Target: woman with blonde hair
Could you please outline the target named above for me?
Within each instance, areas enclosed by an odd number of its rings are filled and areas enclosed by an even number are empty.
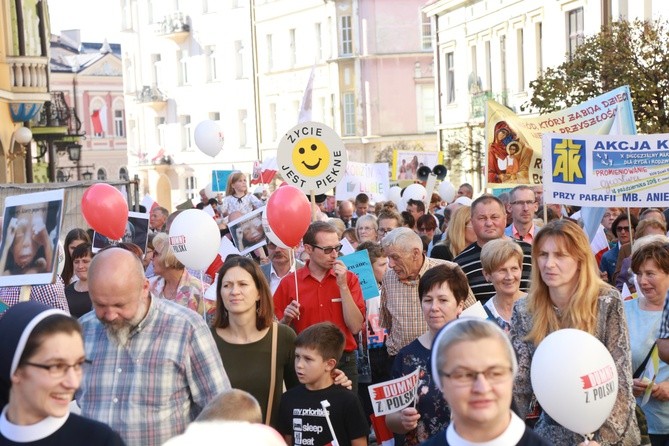
[[[248,185],[246,175],[238,171],[231,174],[228,178],[225,196],[222,203],[221,208],[222,215],[226,217],[235,212],[247,213],[264,206],[264,202],[252,194],[248,193]]]
[[[487,242],[483,247],[480,255],[483,274],[487,281],[492,283],[496,293],[484,305],[484,309],[488,315],[489,319],[496,323],[508,333],[511,327],[510,322],[514,303],[527,294],[520,290],[520,284],[522,273],[523,251],[519,244],[510,238],[505,237]]]
[[[360,244],[367,241],[377,242],[378,230],[377,216],[371,214],[367,214],[358,218],[355,228],[357,239]]]
[[[215,301],[207,300],[203,295],[210,286],[197,278],[192,276],[178,259],[169,243],[168,235],[164,233],[157,233],[153,239],[154,251],[152,260],[155,276],[149,279],[151,296],[155,298],[163,298],[177,303],[193,310],[204,317],[211,327],[215,315],[216,305]]]
[[[536,234],[532,247],[532,277],[530,290],[527,298],[518,300],[514,307],[511,323],[511,338],[518,357],[519,370],[515,380],[514,395],[521,417],[525,418],[532,414],[533,391],[530,376],[530,371],[533,355],[540,342],[551,333],[564,328],[574,328],[590,333],[601,341],[611,353],[618,373],[619,389],[613,409],[605,422],[594,434],[594,440],[590,445],[602,444],[628,446],[639,445],[640,437],[634,409],[635,403],[632,391],[632,372],[629,335],[619,292],[600,278],[599,271],[586,234],[577,224],[569,220],[563,219],[550,222]],[[557,423],[545,411],[538,416],[534,430],[544,438],[557,444],[579,444],[584,438]]]
[[[431,253],[431,257],[447,260],[451,261],[467,247],[472,243],[476,241],[476,235],[473,230],[471,222],[471,207],[463,205],[452,214],[444,240],[434,246]]]

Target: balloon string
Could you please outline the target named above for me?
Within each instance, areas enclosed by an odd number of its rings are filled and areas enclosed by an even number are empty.
[[[205,293],[204,288],[203,271],[199,270],[200,287],[201,295],[201,301],[203,308],[203,317],[206,322],[206,312],[207,314],[206,307],[206,299],[204,295]]]
[[[290,250],[291,257],[290,262],[291,260],[291,266],[294,271],[294,279],[295,283],[296,295],[295,299],[298,304],[298,309],[299,307],[299,293],[297,277],[297,269],[296,264],[295,247]],[[298,313],[297,319],[299,320],[299,315]]]

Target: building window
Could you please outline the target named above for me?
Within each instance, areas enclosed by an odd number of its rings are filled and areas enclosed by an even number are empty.
[[[65,174],[63,170],[59,169],[58,169],[56,173],[56,181],[59,182],[64,182],[68,181],[68,177]]]
[[[248,142],[247,137],[248,130],[247,125],[247,114],[248,116],[247,110],[238,110],[238,120],[239,142],[239,147],[247,147]]]
[[[271,141],[276,141],[278,135],[277,130],[278,126],[276,104],[274,103],[269,104],[270,124],[270,133]]]
[[[188,74],[188,50],[182,50],[178,52],[178,80],[180,86],[188,85],[189,81]]]
[[[543,23],[539,22],[535,24],[535,54],[537,71],[537,75],[540,75],[543,70],[543,64],[542,41],[542,24]]]
[[[294,29],[290,29],[289,31],[290,61],[290,65],[291,67],[295,66],[296,62],[297,53],[296,50],[296,30]]]
[[[237,79],[241,79],[245,77],[244,60],[244,46],[242,41],[235,41],[234,45],[235,59],[235,74]]]
[[[471,70],[468,81],[468,90],[471,95],[481,94],[481,87],[482,87],[480,78],[478,75],[478,71],[477,48],[475,44],[470,47],[470,62]]]
[[[206,52],[207,62],[206,60],[207,68],[207,80],[211,82],[219,79],[218,66],[217,55],[216,50],[216,46],[212,45],[206,47]]]
[[[208,118],[213,121],[220,121],[220,112],[211,112],[208,114]]]
[[[423,85],[418,85],[418,102],[419,106],[418,115],[418,130],[424,132],[435,132],[435,110],[434,89],[434,85],[425,84]]]
[[[273,39],[271,34],[266,35],[267,60],[267,71],[271,71],[274,67],[273,62]]]
[[[517,58],[518,64],[517,68],[518,74],[518,91],[521,92],[525,90],[525,76],[524,69],[525,71],[524,58],[524,33],[523,29],[517,29]]]
[[[127,181],[129,180],[129,176],[128,171],[125,167],[121,167],[119,170],[119,179],[123,181]]]
[[[316,23],[314,27],[314,33],[315,57],[317,61],[323,60],[323,53],[322,30],[322,23]]]
[[[181,144],[182,150],[187,151],[192,150],[192,136],[191,119],[190,115],[181,115],[179,118],[181,129]]]
[[[341,16],[341,23],[340,38],[341,42],[340,45],[340,49],[341,55],[352,55],[353,51],[352,28],[351,16]]]
[[[185,187],[186,199],[194,199],[196,196],[197,193],[199,196],[199,191],[197,191],[197,178],[194,176],[190,176],[185,178]]]
[[[422,50],[432,50],[432,32],[433,34],[432,25],[432,21],[430,17],[423,13],[421,13],[421,34]]]
[[[344,93],[343,98],[343,111],[344,127],[344,136],[354,136],[356,131],[355,124],[355,100],[354,93]]]
[[[106,181],[107,179],[107,174],[104,168],[99,168],[97,171],[97,180],[102,181]]]
[[[447,103],[449,104],[455,102],[455,76],[454,55],[453,51],[446,54],[446,91]]]
[[[492,75],[491,48],[490,41],[485,41],[485,51],[486,71],[486,91],[492,91]]]
[[[161,54],[151,54],[152,68],[152,82],[154,86],[159,86],[161,82],[160,70],[161,68]]]
[[[115,137],[122,138],[126,136],[125,134],[124,115],[124,110],[114,110],[114,123]]]
[[[502,99],[500,102],[507,106],[507,75],[506,62],[507,64],[506,55],[506,36],[501,34],[500,39],[500,63],[501,85],[501,89]]]
[[[569,58],[571,61],[577,48],[583,43],[584,35],[584,28],[583,7],[567,12],[567,37],[568,35],[567,47]]]
[[[156,117],[154,123],[156,143],[159,148],[164,148],[165,138],[165,125],[166,121],[164,117]]]

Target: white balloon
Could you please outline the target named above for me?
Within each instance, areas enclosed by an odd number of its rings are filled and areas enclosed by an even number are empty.
[[[452,183],[444,181],[439,185],[438,191],[439,195],[440,195],[441,199],[447,203],[452,203],[455,197],[456,191]]]
[[[401,187],[397,186],[394,186],[389,189],[387,199],[390,201],[394,202],[396,205],[399,204],[401,197]]]
[[[262,214],[262,224],[265,234],[270,241],[275,245],[281,248],[290,249],[289,247],[282,242],[269,225],[266,213],[267,211],[267,206],[264,207]]]
[[[173,221],[169,233],[170,243],[178,260],[187,267],[196,270],[204,270],[215,260],[220,244],[220,232],[218,226],[212,217],[200,209],[189,209],[180,213]]]
[[[548,335],[539,345],[534,354],[531,365],[531,381],[534,392],[542,408],[559,424],[576,433],[583,435],[590,434],[598,430],[609,416],[615,403],[618,390],[618,373],[613,359],[609,351],[598,339],[586,332],[575,329],[562,329]]]
[[[409,198],[405,195],[403,195],[400,199],[398,203],[397,202],[397,207],[399,212],[403,212],[406,211],[408,203]]]
[[[204,153],[210,156],[214,157],[222,150],[224,138],[223,137],[223,133],[218,123],[212,120],[206,120],[199,123],[196,127],[194,133],[194,138],[196,146]]]
[[[423,202],[426,200],[427,192],[424,186],[418,183],[414,183],[406,187],[402,196],[404,198],[408,201],[410,199],[418,200]]]

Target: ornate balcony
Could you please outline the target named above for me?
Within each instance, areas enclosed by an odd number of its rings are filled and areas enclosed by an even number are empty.
[[[8,56],[7,63],[9,67],[10,85],[11,91],[19,93],[47,93],[48,58],[42,57]]]
[[[142,90],[136,93],[136,100],[138,104],[147,105],[155,109],[156,110],[160,110],[164,108],[167,102],[167,97],[159,88],[155,87],[147,86],[143,86]]]
[[[188,17],[181,12],[175,12],[165,16],[162,20],[157,23],[156,35],[169,38],[178,43],[182,43],[187,38],[190,33],[190,26],[188,23]]]

